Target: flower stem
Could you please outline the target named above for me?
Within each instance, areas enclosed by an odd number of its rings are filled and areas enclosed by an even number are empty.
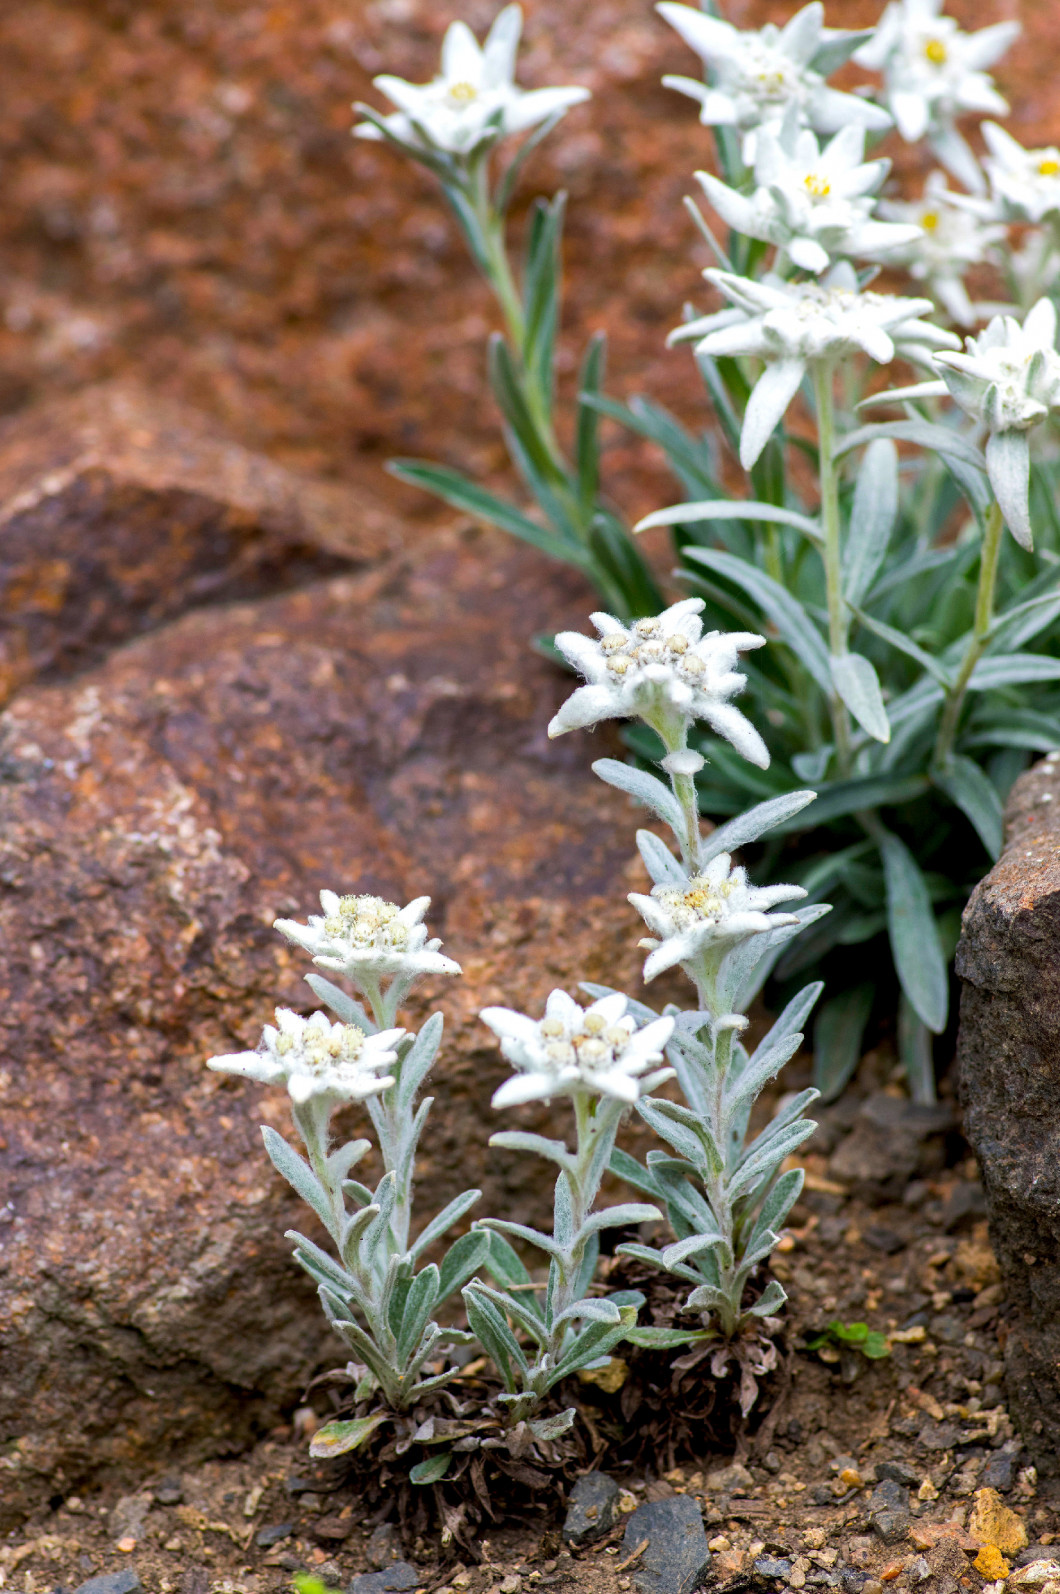
[[[950,758],[971,676],[984,650],[992,623],[1004,521],[1000,506],[994,501],[988,509],[982,547],[979,578],[972,636],[958,675],[947,694],[933,757],[933,768],[943,769]]]
[[[832,657],[840,657],[847,652],[848,621],[842,591],[841,548],[841,526],[838,478],[834,462],[835,426],[832,365],[825,360],[813,363],[813,378],[817,413],[822,527],[825,539],[824,558],[829,632],[829,650]],[[830,695],[830,705],[839,771],[844,776],[849,773],[852,755],[850,726],[847,709],[834,688]]]

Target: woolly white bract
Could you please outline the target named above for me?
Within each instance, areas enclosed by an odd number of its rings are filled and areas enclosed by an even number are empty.
[[[764,646],[765,637],[751,633],[702,633],[702,599],[694,598],[680,601],[658,616],[641,619],[629,627],[611,615],[599,613],[590,616],[600,635],[600,641],[570,631],[556,635],[556,646],[590,684],[578,689],[562,706],[547,727],[551,738],[611,718],[639,717],[657,728],[674,720],[687,724],[701,719],[752,762],[766,768],[770,758],[759,733],[728,700],[745,686],[747,678],[735,670],[739,652]]]
[[[361,137],[378,140],[387,135],[414,151],[439,151],[466,157],[506,136],[529,130],[590,98],[588,89],[564,86],[524,92],[514,81],[516,57],[522,29],[522,13],[519,5],[509,5],[497,16],[482,47],[464,22],[451,23],[443,43],[440,74],[427,85],[417,85],[387,74],[376,77],[373,84],[399,109],[379,122],[364,122],[354,130]]]
[[[763,128],[757,142],[754,169],[756,188],[749,196],[740,193],[702,170],[695,175],[718,215],[740,234],[775,244],[800,268],[819,275],[836,257],[865,257],[915,241],[917,227],[873,219],[874,196],[890,168],[887,160],[864,161],[864,128],[852,125],[844,126],[822,149],[812,131],[799,129],[790,113],[780,129]]]
[[[500,1108],[582,1091],[632,1104],[674,1073],[668,1067],[645,1073],[652,1065],[660,1062],[673,1028],[673,1018],[660,1018],[640,1028],[627,1012],[628,998],[619,994],[602,999],[584,1009],[561,990],[554,990],[547,1000],[544,1019],[535,1020],[515,1011],[498,1007],[485,1008],[479,1015],[500,1039],[502,1053],[520,1072],[496,1090],[492,1106]]]
[[[378,897],[364,894],[340,896],[326,889],[319,894],[324,915],[310,916],[306,926],[291,920],[275,920],[275,929],[308,952],[319,966],[359,979],[385,976],[414,977],[432,974],[460,974],[459,965],[439,952],[441,940],[428,938],[427,927],[421,922],[430,904],[430,897],[420,897],[401,908]]]
[[[1026,149],[1003,128],[993,122],[985,122],[981,128],[990,153],[984,163],[990,182],[991,194],[999,215],[1016,221],[1038,223],[1048,220],[1055,222],[1060,216],[1060,150],[1056,146]]]
[[[300,1105],[318,1097],[332,1102],[359,1101],[392,1085],[395,1079],[384,1072],[396,1062],[396,1046],[406,1032],[395,1028],[368,1036],[356,1026],[331,1021],[320,1010],[307,1019],[284,1007],[276,1010],[276,1026],[266,1025],[258,1050],[211,1057],[206,1065],[216,1071],[239,1075],[267,1084],[285,1083],[292,1101]]]
[[[848,124],[880,131],[890,126],[890,115],[870,102],[829,88],[824,79],[847,59],[866,35],[824,28],[824,7],[815,0],[801,9],[781,28],[769,23],[759,31],[744,31],[691,6],[663,1],[656,9],[693,49],[713,75],[710,85],[677,75],[664,77],[664,84],[699,101],[703,124],[731,127],[743,133],[743,160],[754,162],[759,131],[778,126],[786,114],[793,111],[799,125],[829,134]]]
[[[880,201],[879,212],[886,220],[910,225],[915,233],[908,243],[888,246],[879,253],[886,265],[903,267],[915,281],[922,282],[957,324],[971,325],[977,318],[963,279],[968,269],[987,260],[1005,238],[1008,229],[983,214],[983,204],[949,190],[944,173],[937,171],[929,175],[920,201]]]
[[[678,884],[657,884],[649,895],[630,893],[629,898],[654,934],[639,943],[651,953],[644,966],[644,978],[648,982],[670,967],[687,964],[716,947],[730,948],[733,942],[800,922],[794,915],[770,912],[778,903],[803,899],[807,892],[800,886],[755,887],[749,884],[743,867],[733,867],[729,853],[720,853],[699,873]]]

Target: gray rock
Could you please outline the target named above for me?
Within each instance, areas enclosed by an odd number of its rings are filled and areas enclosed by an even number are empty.
[[[864,1102],[850,1131],[839,1144],[830,1161],[831,1172],[868,1194],[888,1194],[899,1200],[913,1175],[928,1176],[942,1167],[944,1159],[944,1132],[953,1125],[952,1114],[943,1106],[920,1105],[878,1092]]]
[[[845,1594],[861,1594],[861,1590],[869,1575],[867,1572],[853,1567],[843,1567],[839,1574],[839,1580]]]
[[[776,1557],[765,1555],[755,1560],[753,1564],[753,1571],[756,1577],[778,1581],[786,1581],[792,1569],[792,1563],[790,1559]]]
[[[594,1471],[578,1479],[571,1492],[562,1533],[564,1541],[578,1545],[588,1543],[606,1533],[613,1525],[620,1491],[616,1482],[608,1475]]]
[[[908,1510],[884,1510],[872,1517],[872,1527],[877,1536],[886,1544],[898,1543],[906,1538],[912,1521],[911,1514]]]
[[[105,1574],[87,1580],[78,1587],[74,1594],[138,1594],[142,1586],[137,1572],[132,1566],[118,1571]]]
[[[901,1461],[884,1461],[876,1464],[876,1476],[879,1481],[890,1480],[909,1488],[917,1487],[922,1480],[922,1474],[909,1464]],[[907,1504],[907,1500],[903,1500],[903,1504]]]
[[[254,1536],[254,1544],[260,1549],[269,1549],[291,1536],[294,1531],[294,1524],[290,1522],[263,1525]]]
[[[402,1594],[421,1585],[423,1578],[421,1572],[407,1562],[397,1561],[383,1570],[355,1575],[348,1587],[347,1594],[395,1594]]]
[[[1012,1488],[1015,1480],[1017,1457],[1002,1449],[993,1455],[987,1463],[980,1480],[980,1486],[994,1489],[1000,1492],[1006,1492]]]
[[[1008,1408],[1040,1468],[1055,1470],[1060,1446],[1060,1165],[1054,1153],[1060,1128],[1060,764],[1052,755],[1016,781],[1007,806],[1006,850],[973,894],[965,913],[956,966],[963,983],[958,1051],[959,1088],[965,1133],[976,1153],[986,1198],[992,1244],[1005,1286],[1009,1329],[1005,1349]]]
[[[154,1498],[157,1503],[166,1507],[172,1507],[182,1503],[184,1497],[182,1484],[179,1478],[173,1477],[165,1477],[153,1488]]]
[[[868,1513],[872,1515],[884,1510],[909,1510],[908,1489],[903,1482],[885,1473],[880,1467],[881,1479],[874,1488],[868,1503]]]
[[[896,1543],[907,1535],[911,1519],[907,1488],[895,1478],[885,1477],[874,1488],[868,1504],[868,1515],[873,1530],[885,1544]]]
[[[631,1570],[635,1585],[641,1594],[691,1594],[708,1571],[712,1561],[699,1507],[693,1497],[676,1495],[669,1498],[640,1505],[628,1519],[623,1542],[624,1555],[628,1557],[647,1539],[647,1547]]]
[[[366,1549],[367,1558],[372,1568],[381,1569],[400,1558],[400,1540],[395,1524],[388,1522],[379,1525],[372,1531]]]
[[[145,1520],[153,1502],[153,1495],[149,1493],[140,1493],[119,1498],[111,1512],[109,1522],[110,1532],[115,1540],[131,1536],[138,1541],[143,1537]]]

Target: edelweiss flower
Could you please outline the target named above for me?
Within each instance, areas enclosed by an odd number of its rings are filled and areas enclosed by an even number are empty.
[[[914,241],[920,230],[912,225],[895,225],[872,219],[873,197],[891,166],[885,159],[864,163],[864,129],[850,124],[839,131],[822,150],[811,130],[800,131],[790,112],[779,130],[763,129],[758,140],[754,171],[757,187],[751,195],[744,196],[704,171],[695,174],[719,216],[739,233],[778,245],[802,269],[816,273],[826,270],[833,256],[863,256]]]
[[[250,1078],[265,1084],[286,1083],[292,1101],[299,1106],[313,1099],[335,1102],[359,1100],[388,1088],[395,1080],[383,1073],[396,1059],[395,1045],[406,1032],[394,1028],[369,1036],[355,1026],[330,1021],[325,1013],[317,1011],[308,1020],[286,1008],[277,1008],[276,1027],[266,1024],[258,1050],[217,1056],[207,1060],[209,1068]]]
[[[525,92],[514,83],[515,60],[522,29],[522,12],[518,5],[508,5],[497,17],[482,48],[464,22],[456,21],[449,27],[443,42],[440,75],[427,85],[416,85],[388,74],[374,78],[374,84],[399,110],[381,120],[388,134],[414,151],[437,149],[455,155],[466,155],[505,136],[527,130],[589,98],[589,90],[577,87],[550,88]],[[357,126],[356,136],[379,140],[385,133],[372,121]]]
[[[667,969],[690,961],[714,944],[726,947],[741,939],[797,922],[795,915],[768,912],[775,904],[806,897],[804,888],[788,885],[758,888],[748,884],[743,867],[732,868],[729,854],[718,854],[701,873],[689,879],[683,886],[656,885],[649,896],[631,892],[628,897],[655,935],[638,943],[651,952],[643,968],[646,982]]]
[[[746,685],[746,678],[735,671],[739,651],[764,646],[765,638],[756,634],[711,632],[702,637],[702,599],[694,598],[679,601],[657,617],[638,620],[628,627],[610,614],[596,613],[590,617],[600,635],[599,641],[569,631],[556,635],[556,646],[590,684],[577,689],[548,724],[550,738],[610,718],[638,717],[657,728],[665,722],[703,720],[751,762],[768,768],[769,754],[756,729],[727,699]]]
[[[879,212],[889,220],[913,224],[916,236],[906,244],[881,251],[886,264],[903,266],[915,280],[923,282],[956,323],[968,325],[977,319],[962,278],[966,269],[985,260],[991,249],[1006,237],[1006,226],[987,220],[982,211],[983,202],[950,192],[943,172],[935,171],[928,177],[921,200],[910,202],[881,202]]]
[[[385,975],[412,976],[437,973],[460,974],[460,966],[439,952],[440,939],[428,939],[427,927],[420,922],[430,904],[430,897],[419,897],[403,908],[372,895],[349,895],[341,897],[326,889],[320,893],[323,916],[310,916],[307,926],[291,920],[276,920],[275,927],[288,939],[303,947],[319,966],[357,977],[364,974],[373,980]]]
[[[741,439],[741,463],[750,470],[799,388],[808,367],[817,362],[834,362],[858,349],[883,365],[900,356],[921,364],[929,359],[932,348],[959,347],[959,340],[952,334],[917,318],[932,307],[930,300],[859,291],[853,269],[843,261],[820,283],[789,283],[771,275],[756,281],[711,268],[703,274],[730,300],[733,308],[690,322],[671,335],[671,342],[697,340],[697,353],[716,355],[753,355],[768,362],[747,403]]]
[[[984,70],[998,60],[1021,30],[1017,22],[998,23],[970,35],[961,31],[954,19],[940,15],[942,0],[891,0],[871,38],[853,54],[857,64],[885,73],[884,98],[901,136],[910,143],[929,136],[940,159],[969,187],[982,189],[975,158],[953,126],[955,119],[967,111],[1005,114],[1009,108]]]
[[[1029,511],[1029,430],[1060,409],[1060,355],[1056,352],[1057,315],[1052,301],[1043,297],[1028,313],[1022,326],[1011,316],[996,316],[980,336],[967,338],[964,353],[939,354],[936,362],[945,384],[962,408],[990,428],[985,453],[990,481],[1009,528],[1023,547],[1032,548],[1032,535]]]
[[[627,998],[619,993],[603,998],[584,1009],[562,990],[553,990],[546,1003],[545,1017],[538,1022],[523,1014],[497,1006],[483,1010],[479,1016],[500,1038],[502,1054],[520,1071],[499,1088],[492,1099],[496,1108],[585,1091],[632,1103],[675,1073],[667,1067],[645,1075],[645,1069],[663,1060],[663,1050],[673,1030],[673,1018],[659,1018],[638,1029],[634,1019],[626,1013]]]
[[[1060,215],[1060,150],[1056,146],[1027,150],[997,124],[988,121],[981,126],[990,154],[984,162],[990,180],[992,195],[1001,214],[1013,220],[1038,223],[1046,219],[1056,220]]]
[[[744,134],[743,159],[748,164],[754,161],[757,131],[778,126],[791,107],[799,124],[829,134],[848,124],[882,131],[892,119],[874,103],[828,88],[824,77],[846,61],[865,35],[823,28],[823,6],[816,1],[805,6],[781,28],[769,23],[759,31],[742,31],[693,7],[664,0],[656,8],[709,67],[714,81],[709,85],[681,76],[664,76],[664,84],[700,101],[703,124],[731,126]]]

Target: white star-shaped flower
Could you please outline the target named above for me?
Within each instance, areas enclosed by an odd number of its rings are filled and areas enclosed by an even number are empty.
[[[509,5],[497,16],[482,48],[464,22],[451,23],[443,42],[440,74],[431,82],[421,86],[387,74],[374,78],[374,84],[398,109],[382,120],[386,133],[413,151],[436,150],[463,157],[508,135],[526,131],[590,98],[589,91],[578,87],[556,87],[524,92],[514,82],[516,57],[522,29],[522,13],[519,5]],[[376,140],[386,136],[380,127],[368,121],[354,129],[358,136]]]
[[[850,124],[840,130],[822,150],[810,129],[800,130],[790,113],[780,129],[763,129],[758,138],[754,169],[756,189],[745,196],[704,171],[695,173],[715,210],[729,226],[742,234],[778,245],[798,267],[816,274],[826,270],[836,256],[864,256],[914,241],[920,229],[908,224],[899,225],[873,220],[874,197],[890,167],[886,159],[864,162],[864,129]]]
[[[942,0],[891,0],[870,40],[854,53],[856,63],[884,73],[884,100],[902,137],[910,143],[929,137],[939,158],[970,188],[982,187],[974,157],[954,127],[955,119],[967,112],[1005,114],[1009,108],[985,71],[998,60],[1021,30],[1018,22],[1002,22],[970,34],[964,33],[952,18],[940,15]]]
[[[325,1104],[360,1100],[388,1088],[395,1080],[384,1072],[396,1061],[396,1045],[406,1031],[394,1028],[369,1036],[355,1026],[330,1021],[320,1010],[307,1019],[286,1008],[277,1008],[276,1026],[266,1025],[258,1050],[212,1057],[207,1066],[216,1071],[240,1075],[265,1084],[285,1083],[292,1101],[299,1106],[313,1100]]]
[[[945,385],[961,407],[990,430],[985,450],[988,473],[997,501],[1013,534],[1023,547],[1032,548],[1032,531],[1029,509],[1029,430],[1060,410],[1060,355],[1056,351],[1057,315],[1052,301],[1043,297],[1028,313],[1022,325],[1011,316],[996,316],[978,337],[967,337],[964,352],[940,354],[936,361]]]
[[[644,966],[645,982],[676,965],[690,962],[713,945],[728,948],[744,938],[798,922],[794,915],[769,912],[776,904],[806,897],[802,887],[786,885],[759,888],[748,884],[744,868],[732,868],[730,855],[721,852],[701,872],[681,885],[656,885],[649,896],[633,892],[628,896],[654,934],[639,943],[651,952]]]
[[[339,895],[326,889],[319,894],[324,914],[310,916],[307,926],[291,920],[277,920],[274,927],[288,939],[304,948],[319,966],[359,979],[365,976],[374,981],[381,976],[413,977],[430,974],[460,974],[460,965],[440,953],[441,940],[428,938],[427,927],[421,922],[430,902],[430,897],[419,897],[403,908],[372,895]]]
[[[1038,223],[1048,219],[1055,221],[1060,215],[1060,149],[1054,146],[1026,150],[1003,128],[992,122],[982,124],[982,131],[990,153],[984,162],[990,181],[992,196],[1000,214],[1014,221]]]
[[[781,29],[772,23],[756,31],[742,31],[702,10],[665,0],[656,9],[701,58],[713,78],[709,85],[681,76],[664,76],[664,84],[700,101],[703,124],[730,126],[744,134],[743,159],[748,165],[754,161],[758,131],[779,126],[788,111],[793,111],[800,125],[829,134],[848,124],[881,131],[892,125],[890,116],[872,102],[828,88],[824,77],[847,59],[865,35],[824,28],[824,7],[816,0],[800,9]]]
[[[750,470],[798,390],[809,365],[818,362],[834,362],[860,349],[882,365],[899,357],[926,364],[933,349],[961,346],[955,335],[918,318],[933,307],[930,300],[859,291],[852,266],[842,261],[820,283],[792,283],[770,275],[756,281],[712,268],[703,273],[729,300],[733,307],[687,324],[671,335],[671,342],[696,341],[696,352],[716,356],[755,356],[767,362],[746,406],[741,439],[741,463]]]
[[[548,724],[550,738],[612,718],[642,718],[647,724],[702,720],[752,763],[766,769],[770,754],[754,726],[727,700],[746,685],[746,678],[735,671],[739,652],[763,646],[766,638],[750,633],[702,632],[703,599],[693,598],[678,602],[658,616],[627,624],[602,612],[590,616],[601,638],[597,640],[570,631],[557,635],[555,645],[590,684],[577,689]]]
[[[544,1019],[535,1020],[513,1010],[497,1007],[485,1008],[479,1016],[500,1039],[502,1053],[519,1071],[495,1091],[493,1107],[504,1107],[581,1092],[608,1096],[631,1104],[675,1073],[668,1067],[645,1073],[653,1064],[660,1063],[673,1028],[673,1018],[659,1018],[638,1029],[635,1020],[627,1014],[627,997],[616,993],[601,999],[584,1009],[562,990],[554,990],[547,1000]]]
[[[908,202],[881,202],[879,212],[888,220],[910,224],[915,228],[915,235],[909,243],[879,251],[885,264],[902,266],[914,279],[923,283],[957,324],[970,325],[977,319],[962,277],[969,268],[986,260],[991,250],[1007,237],[1007,227],[985,217],[982,202],[949,190],[943,172],[935,171],[928,177],[921,200]]]

